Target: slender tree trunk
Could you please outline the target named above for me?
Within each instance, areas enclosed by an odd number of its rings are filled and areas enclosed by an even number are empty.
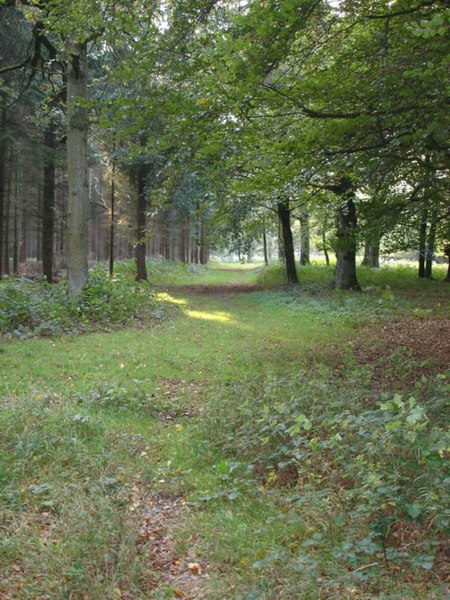
[[[326,238],[326,231],[324,227],[322,230],[322,238],[323,250],[325,257],[326,262],[326,266],[329,266],[330,264],[329,254],[328,254]]]
[[[343,178],[340,183],[334,190],[336,194],[340,196],[340,202],[336,214],[337,236],[337,250],[336,254],[337,260],[335,275],[335,285],[337,289],[352,290],[358,291],[361,289],[358,282],[356,274],[356,254],[357,246],[356,233],[357,221],[356,210],[353,198],[354,192],[350,180]]]
[[[295,256],[293,239],[290,221],[290,209],[288,200],[283,200],[285,201],[278,202],[277,206],[279,219],[281,226],[282,237],[286,268],[287,281],[290,283],[298,283],[295,260]]]
[[[44,171],[42,214],[42,249],[43,275],[49,283],[53,283],[53,256],[54,234],[55,212],[55,178],[56,174],[55,163],[56,135],[55,136],[54,125],[50,123],[44,133],[44,141],[46,152]]]
[[[38,261],[42,261],[42,217],[41,219],[43,208],[43,183],[40,183],[38,190],[38,209],[35,215],[35,228],[34,235],[35,249],[34,256]]]
[[[268,265],[269,262],[268,257],[267,238],[265,226],[265,223],[263,226],[263,245],[264,261],[265,265]]]
[[[299,219],[301,228],[300,231],[300,263],[303,267],[310,264],[310,239],[309,216],[309,212],[306,207],[302,207],[300,211],[300,219]]]
[[[424,210],[422,213],[419,236],[419,265],[418,274],[419,278],[424,278],[425,276],[426,245],[427,231],[427,223],[428,211]]]
[[[4,211],[5,189],[6,144],[5,140],[6,118],[6,99],[4,95],[0,95],[1,106],[0,125],[0,280],[2,279],[3,273],[4,226]]]
[[[109,272],[111,278],[114,274],[114,260],[115,230],[114,232],[115,224],[115,180],[116,166],[113,158],[112,162],[111,179],[111,192],[110,196],[111,206],[110,225],[109,264]],[[115,152],[115,143],[113,146],[113,152]]]
[[[278,235],[277,239],[278,245],[278,261],[282,263],[286,262],[285,261],[285,254],[283,240],[283,236],[281,220],[279,218],[278,223]]]
[[[19,266],[19,229],[19,200],[20,196],[19,192],[20,188],[20,179],[19,158],[16,154],[15,176],[14,197],[14,205],[13,228],[13,270],[14,274],[18,274]]]
[[[437,216],[436,211],[433,211],[426,247],[425,277],[431,280],[432,276],[432,268],[434,256],[435,247],[435,243],[437,223]]]
[[[209,259],[208,240],[207,242],[206,226],[204,217],[201,217],[200,234],[200,261],[202,265],[208,264],[207,263]]]
[[[4,240],[3,245],[4,254],[3,267],[5,275],[10,275],[10,213],[12,193],[13,177],[12,162],[13,164],[13,151],[11,147],[9,152],[7,184],[4,196],[5,203],[4,212]]]
[[[26,208],[22,202],[21,211],[21,226],[19,256],[19,263],[25,263],[27,259],[28,253],[28,238],[29,240],[27,224],[28,220],[27,217]]]
[[[184,263],[186,262],[186,258],[187,252],[186,248],[187,244],[187,237],[186,232],[187,226],[186,219],[184,216],[181,221],[180,228],[179,254],[179,260]]]
[[[87,146],[89,122],[88,110],[85,105],[88,97],[87,92],[87,67],[86,44],[73,44],[70,50],[67,72],[67,116],[68,120],[67,141],[67,156],[69,192],[65,246],[67,255],[68,291],[71,296],[77,294],[88,281],[88,234],[87,227],[89,207],[87,156]]]
[[[146,265],[146,213],[147,169],[145,165],[140,165],[138,169],[138,177],[137,186],[138,190],[137,205],[137,230],[136,253],[136,281],[148,280]]]

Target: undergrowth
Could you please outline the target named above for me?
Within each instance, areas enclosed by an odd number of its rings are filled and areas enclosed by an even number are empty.
[[[361,372],[356,372],[346,379],[339,379],[323,370],[314,374],[302,373],[290,379],[257,378],[225,390],[208,413],[205,430],[212,446],[223,458],[216,465],[224,487],[202,499],[207,502],[238,498],[243,494],[259,496],[262,502],[280,504],[281,511],[298,520],[301,541],[274,549],[252,565],[261,577],[252,594],[241,598],[273,598],[263,592],[264,581],[283,580],[283,597],[316,597],[321,586],[305,590],[305,575],[310,583],[315,576],[334,597],[346,597],[353,586],[357,597],[394,597],[380,593],[381,578],[396,575],[400,585],[411,585],[408,597],[420,597],[426,587],[449,575],[440,559],[450,532],[449,455],[450,448],[448,394],[450,387],[446,374],[418,385],[411,395],[392,394],[375,398],[365,384]]]
[[[147,282],[135,282],[123,273],[111,279],[103,269],[99,267],[91,271],[88,284],[76,298],[68,299],[66,281],[51,285],[44,282],[32,282],[20,279],[0,284],[0,333],[22,338],[32,335],[43,336],[59,335],[63,333],[77,333],[92,329],[101,325],[121,324],[148,317],[157,318],[161,316],[161,303],[156,300]]]
[[[82,598],[87,590],[90,598],[115,598],[115,590],[122,585],[135,592],[145,571],[136,554],[136,535],[132,526],[125,485],[131,476],[126,458],[133,450],[134,441],[123,432],[112,432],[100,415],[89,415],[71,402],[62,404],[53,397],[23,400],[0,410],[0,515],[0,598]]]
[[[384,265],[379,269],[373,269],[366,267],[357,267],[357,277],[363,289],[370,290],[375,288],[411,291],[423,291],[440,290],[448,284],[444,281],[446,273],[445,265],[435,265],[432,279],[419,279],[415,267],[404,265]],[[322,265],[313,264],[305,267],[296,267],[300,286],[313,291],[322,291],[331,290],[334,277],[334,267]],[[285,267],[281,264],[273,264],[264,268],[258,276],[258,283],[267,287],[276,287],[282,285],[286,282]]]

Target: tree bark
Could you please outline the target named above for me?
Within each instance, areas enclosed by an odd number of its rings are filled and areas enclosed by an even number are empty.
[[[5,187],[5,179],[6,145],[5,140],[6,118],[6,99],[4,95],[0,95],[1,105],[0,128],[0,280],[2,279],[3,273],[4,226],[4,209]]]
[[[87,67],[86,44],[74,44],[70,49],[70,53],[67,69],[67,116],[68,120],[67,141],[68,186],[69,190],[65,244],[67,257],[68,291],[70,296],[77,294],[88,281],[88,233],[87,228],[89,205],[87,160],[87,146],[89,122],[88,111],[85,105],[87,98]]]
[[[290,220],[290,214],[289,201],[285,200],[277,203],[277,206],[279,219],[281,227],[283,245],[283,249],[285,260],[287,281],[290,283],[298,283],[298,279],[296,270],[294,246]]]
[[[301,229],[300,230],[300,265],[305,266],[310,264],[310,239],[309,216],[309,212],[306,207],[302,207],[300,211],[300,216],[299,220]]]
[[[46,129],[44,135],[45,152],[46,152],[44,168],[43,198],[42,209],[42,250],[43,274],[49,284],[53,282],[53,252],[54,234],[55,212],[55,177],[56,173],[55,164],[56,137],[54,129],[54,126],[51,122]]]
[[[322,231],[322,238],[323,250],[325,257],[326,262],[326,266],[328,266],[330,265],[330,261],[326,243],[326,232],[325,227]]]
[[[278,261],[282,263],[286,262],[285,261],[285,256],[283,240],[283,236],[282,229],[281,221],[279,218],[278,223],[278,235],[277,239],[278,245]]]
[[[20,179],[19,158],[16,154],[15,175],[14,198],[13,234],[13,270],[14,274],[18,275],[19,255],[19,199]]]
[[[361,289],[356,276],[356,258],[357,242],[356,235],[357,221],[356,210],[354,202],[354,189],[350,180],[344,177],[334,189],[335,193],[340,197],[340,202],[336,214],[337,238],[337,244],[336,253],[337,261],[335,275],[335,287],[338,289],[359,291]]]
[[[266,233],[265,224],[263,226],[263,245],[264,261],[265,265],[268,265],[269,261],[268,260],[268,254],[267,241],[267,237]]]
[[[209,256],[209,252],[206,225],[204,216],[201,217],[200,234],[200,245],[201,243],[200,252],[200,261],[202,265],[208,264]]]
[[[426,247],[425,275],[426,278],[431,279],[432,277],[432,268],[434,256],[437,222],[437,216],[436,211],[433,211]]]
[[[419,263],[418,274],[419,278],[424,278],[425,276],[426,245],[427,231],[427,223],[428,211],[424,210],[422,213],[419,236]]]
[[[138,175],[137,186],[138,190],[137,205],[137,229],[136,252],[136,281],[148,280],[148,277],[146,267],[146,208],[147,176],[147,169],[145,165],[140,165],[138,169]]]
[[[109,271],[110,277],[113,277],[114,271],[114,254],[115,230],[114,232],[115,224],[115,178],[116,166],[113,158],[112,162],[111,173],[111,192],[110,197],[111,209],[110,220],[109,261]],[[115,152],[115,145],[113,145],[113,152]]]
[[[13,177],[12,162],[13,164],[13,149],[10,147],[8,155],[8,161],[7,182],[6,189],[4,193],[4,233],[3,250],[4,252],[3,269],[5,275],[10,275],[10,219],[12,191]]]
[[[447,244],[444,248],[444,253],[447,257],[448,261],[448,265],[447,274],[445,280],[445,281],[450,283],[450,244]]]
[[[364,256],[361,266],[365,266],[371,268],[379,268],[380,266],[379,260],[380,250],[380,240],[378,239],[376,240],[371,238],[366,241],[364,248]]]

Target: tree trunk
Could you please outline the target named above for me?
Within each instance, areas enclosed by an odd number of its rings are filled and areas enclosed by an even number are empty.
[[[209,253],[207,236],[205,220],[203,215],[201,219],[200,240],[201,247],[200,250],[200,261],[203,266],[208,263],[209,257]]]
[[[437,216],[436,211],[433,211],[426,247],[425,277],[431,280],[432,276],[432,268],[434,256],[437,221]]]
[[[427,223],[428,211],[424,210],[422,213],[420,228],[419,237],[419,263],[418,274],[419,278],[425,278],[425,269],[426,249]]]
[[[300,219],[299,219],[301,228],[300,231],[300,265],[304,266],[310,264],[310,240],[309,217],[309,212],[307,208],[303,207],[300,211]]]
[[[379,262],[380,248],[380,240],[371,238],[366,241],[364,248],[364,256],[361,266],[365,266],[371,268],[379,268],[380,266]]]
[[[55,211],[55,174],[56,176],[55,161],[56,138],[54,126],[51,122],[46,129],[44,135],[45,152],[46,152],[44,168],[43,198],[42,209],[42,249],[43,275],[49,283],[53,283],[53,253],[54,233]]]
[[[113,277],[114,271],[114,251],[115,233],[114,229],[115,225],[115,178],[116,166],[113,158],[112,162],[111,181],[111,190],[110,199],[111,203],[110,226],[110,233],[109,256],[109,271],[110,277]],[[115,152],[115,145],[113,145],[113,152]]]
[[[13,175],[12,165],[13,161],[13,151],[11,147],[9,151],[7,185],[4,194],[4,199],[5,203],[4,208],[4,238],[3,245],[4,255],[3,266],[4,274],[9,276],[10,274],[10,226],[10,213],[12,193]]]
[[[21,216],[20,221],[21,225],[19,255],[19,263],[25,263],[27,259],[28,255],[28,242],[29,238],[28,233],[28,228],[27,226],[28,222],[26,208],[22,202],[21,209]]]
[[[278,245],[278,261],[284,263],[285,261],[285,255],[283,242],[283,238],[282,227],[280,219],[278,221],[278,235],[277,239]]]
[[[5,179],[6,145],[5,139],[6,119],[6,97],[2,95],[0,96],[1,104],[0,129],[0,280],[2,279],[3,273],[3,259],[4,237],[3,239],[4,231],[4,209],[5,187]]]
[[[67,115],[68,121],[67,144],[68,183],[69,191],[65,245],[67,256],[68,289],[70,296],[74,295],[82,289],[88,280],[88,235],[87,228],[89,205],[87,160],[87,145],[89,122],[88,110],[85,105],[87,98],[87,67],[86,44],[74,44],[70,49],[67,72]]]
[[[335,287],[338,289],[359,291],[361,289],[358,282],[356,274],[356,255],[357,243],[356,236],[357,218],[355,205],[353,199],[354,195],[354,191],[350,180],[344,178],[334,190],[341,198],[339,206],[336,213],[337,237],[337,249],[336,253],[337,261],[335,275]]]
[[[330,265],[330,261],[326,243],[326,232],[325,227],[322,231],[322,238],[323,250],[325,257],[326,262],[326,266],[328,266]]]
[[[268,256],[267,239],[266,230],[264,224],[263,233],[263,245],[264,261],[265,265],[268,265],[269,261],[268,260]]]
[[[298,283],[295,260],[295,256],[292,232],[290,221],[290,214],[289,201],[285,200],[277,204],[279,221],[280,221],[283,245],[283,248],[285,259],[287,282],[291,283]]]
[[[14,198],[13,232],[13,270],[14,274],[18,275],[19,255],[19,198],[20,196],[19,191],[20,187],[19,179],[20,175],[19,162],[19,158],[16,154],[15,175]]]
[[[148,280],[146,265],[146,213],[147,169],[145,165],[140,165],[138,169],[138,177],[137,186],[138,190],[137,205],[137,230],[136,253],[136,281]]]
[[[447,257],[448,261],[448,265],[447,274],[445,280],[445,281],[450,283],[450,244],[447,244],[444,248],[444,253]]]

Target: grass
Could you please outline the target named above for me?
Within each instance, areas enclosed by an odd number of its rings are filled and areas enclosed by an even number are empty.
[[[447,265],[434,265],[433,279],[418,279],[417,274],[417,266],[405,262],[398,264],[386,263],[379,269],[372,269],[365,267],[357,267],[357,277],[362,287],[366,289],[388,287],[393,289],[414,292],[440,290],[445,278],[447,270]],[[298,277],[301,284],[306,286],[317,285],[325,287],[333,281],[334,265],[326,266],[322,263],[314,263],[310,266],[297,268]],[[283,265],[275,264],[262,270],[258,277],[258,282],[264,285],[276,287],[285,283],[285,271]]]
[[[321,496],[321,459],[298,467],[299,484],[292,483],[289,468],[280,472],[271,454],[283,446],[273,432],[293,426],[291,421],[304,411],[312,422],[310,438],[330,435],[319,415],[365,411],[370,390],[370,372],[354,366],[349,343],[361,321],[376,322],[431,309],[425,291],[433,290],[433,312],[444,313],[447,290],[438,282],[416,284],[409,271],[365,275],[366,294],[338,294],[327,289],[329,270],[317,268],[301,269],[305,289],[276,289],[239,295],[204,296],[172,286],[203,284],[253,283],[270,275],[246,267],[231,271],[221,265],[189,271],[183,265],[150,265],[150,278],[157,286],[155,301],[170,307],[167,318],[111,331],[1,342],[0,465],[0,598],[174,598],[190,582],[156,584],[160,573],[148,557],[148,549],[138,536],[142,522],[152,509],[144,499],[134,502],[133,489],[174,499],[182,495],[191,507],[172,524],[176,555],[181,560],[194,556],[209,572],[208,580],[202,582],[206,599],[383,598],[439,598],[444,587],[427,567],[414,566],[411,561],[424,555],[422,539],[415,544],[415,553],[397,572],[394,558],[387,568],[380,549],[362,556],[366,562],[359,564],[361,534],[370,528],[364,515],[344,516],[335,506],[336,497]],[[414,392],[421,402],[441,406],[446,379],[421,384]],[[264,406],[272,401],[277,408],[268,413],[281,415],[277,422],[264,423]],[[348,372],[344,377],[335,370],[344,366]],[[374,562],[378,565],[359,571],[359,567]],[[353,469],[351,455],[344,456]]]

